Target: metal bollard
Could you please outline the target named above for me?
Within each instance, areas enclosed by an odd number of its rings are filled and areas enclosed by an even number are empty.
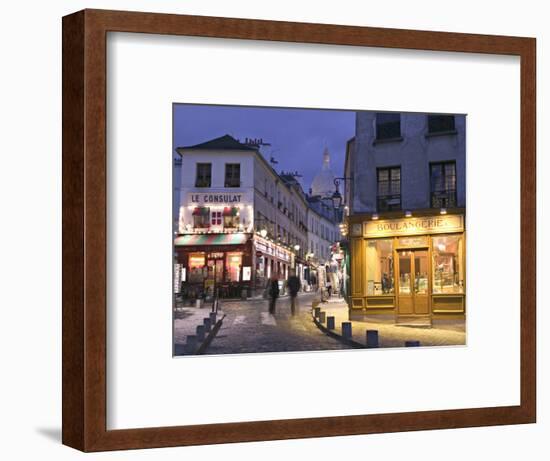
[[[211,330],[211,322],[210,318],[204,318],[203,321],[204,326],[205,330],[205,332],[210,332]]]
[[[379,346],[378,330],[366,330],[366,344],[367,348],[378,348]]]
[[[419,347],[420,345],[420,341],[416,340],[412,340],[410,341],[405,341],[405,347]]]
[[[327,319],[327,329],[332,330],[336,329],[335,328],[335,317],[333,316],[328,316]]]
[[[204,325],[198,325],[196,328],[196,332],[197,340],[200,342],[204,341],[205,337],[205,329]]]
[[[345,339],[352,339],[352,323],[350,322],[342,322],[342,337]]]
[[[185,350],[186,353],[190,354],[194,354],[197,348],[197,336],[193,335],[188,335],[186,339]]]
[[[211,323],[212,326],[216,324],[216,320],[217,314],[214,312],[213,312],[209,314],[209,316]]]
[[[316,318],[318,318],[320,314],[321,310],[321,308],[317,307],[315,307],[314,312],[315,319]]]
[[[324,323],[325,321],[326,316],[326,312],[322,311],[319,314],[319,321],[320,323]]]

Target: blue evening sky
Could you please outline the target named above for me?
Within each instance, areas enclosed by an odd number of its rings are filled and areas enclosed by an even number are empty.
[[[303,189],[307,192],[315,175],[321,169],[324,146],[328,147],[331,157],[331,168],[336,176],[343,176],[346,142],[355,135],[355,111],[350,111],[224,106],[183,104],[177,104],[174,108],[174,147],[193,145],[228,134],[243,142],[247,138],[263,138],[264,143],[270,143],[271,147],[264,150],[268,161],[271,154],[279,163],[274,167],[278,171],[297,171],[303,175],[302,181]]]

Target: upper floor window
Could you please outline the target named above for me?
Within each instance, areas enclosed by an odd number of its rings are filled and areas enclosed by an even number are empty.
[[[211,163],[197,163],[196,168],[196,176],[195,187],[211,187]]]
[[[390,167],[388,168],[379,168],[377,171],[377,207],[378,211],[382,211],[401,210],[401,171],[400,167]]]
[[[222,224],[222,212],[220,211],[213,211],[211,214],[211,224],[214,226],[221,226]]]
[[[432,134],[434,133],[451,132],[455,132],[455,119],[454,115],[428,115],[428,133]]]
[[[223,222],[224,228],[237,228],[240,222],[239,215],[240,215],[238,207],[225,207],[223,211]]]
[[[379,140],[401,138],[401,115],[398,113],[376,113],[376,139]]]
[[[240,163],[227,163],[225,166],[225,187],[240,187],[241,183],[240,178]]]
[[[193,218],[193,224],[195,228],[210,228],[210,208],[206,207],[195,207],[192,214]]]
[[[430,168],[431,207],[435,208],[457,207],[456,191],[456,164],[453,160],[449,162],[431,163]]]

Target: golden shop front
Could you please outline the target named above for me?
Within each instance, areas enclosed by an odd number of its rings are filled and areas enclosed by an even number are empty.
[[[391,314],[397,317],[429,316],[434,319],[455,318],[465,319],[465,245],[464,214],[447,214],[375,220],[371,218],[362,220],[358,215],[350,219],[351,235],[350,243],[351,261],[351,285],[350,308],[364,310],[366,314]]]

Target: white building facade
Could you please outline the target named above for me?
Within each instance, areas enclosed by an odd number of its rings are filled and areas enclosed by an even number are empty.
[[[181,177],[179,207],[179,224],[174,246],[176,265],[175,289],[183,290],[182,295],[199,296],[217,289],[222,297],[232,297],[241,296],[243,292],[249,295],[264,288],[267,280],[273,273],[281,280],[287,279],[291,270],[298,269],[298,275],[303,276],[305,259],[304,254],[307,243],[307,229],[306,225],[307,203],[299,185],[292,184],[289,178],[279,175],[263,157],[258,146],[240,142],[228,135],[200,144],[176,149],[181,157]]]

